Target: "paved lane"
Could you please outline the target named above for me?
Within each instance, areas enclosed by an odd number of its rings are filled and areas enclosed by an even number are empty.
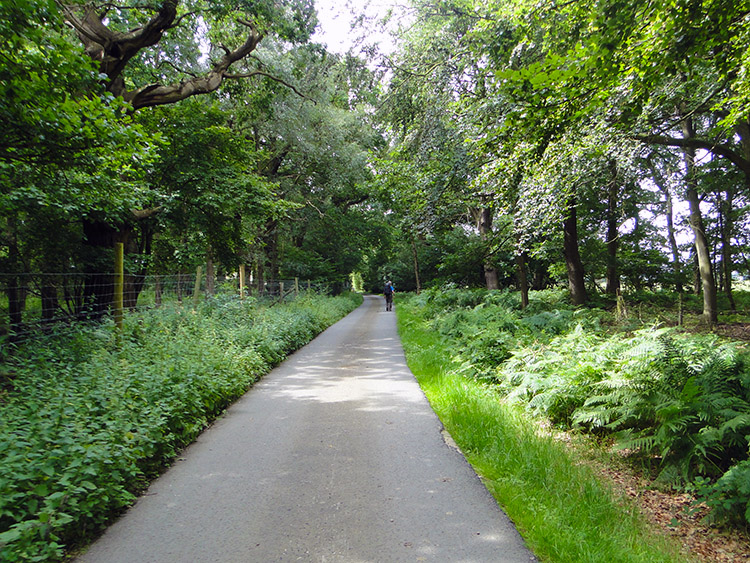
[[[382,298],[366,297],[363,305],[273,370],[196,441],[181,457],[77,562],[82,563],[219,563],[289,561],[334,562],[527,562],[535,560],[513,527],[462,456],[446,442],[441,426],[405,363],[393,313],[385,313]]]

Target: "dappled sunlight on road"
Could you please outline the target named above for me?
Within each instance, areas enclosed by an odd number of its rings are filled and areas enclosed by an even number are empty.
[[[316,401],[326,403],[348,401],[361,403],[360,408],[367,410],[378,410],[407,407],[408,403],[422,401],[424,397],[419,389],[408,379],[412,376],[405,370],[405,366],[395,361],[388,349],[378,345],[360,350],[366,358],[353,361],[345,357],[337,357],[332,353],[318,354],[309,361],[300,362],[296,364],[297,373],[286,377],[276,392],[291,399]]]
[[[285,399],[291,401],[305,401],[322,404],[335,403],[348,403],[350,409],[367,412],[398,411],[411,412],[414,404],[423,402],[425,398],[407,367],[399,339],[393,336],[396,332],[395,316],[391,313],[381,315],[379,310],[371,309],[362,313],[362,318],[352,321],[352,326],[342,333],[342,340],[336,348],[317,349],[313,344],[302,354],[294,355],[283,364],[277,377],[265,379],[260,386],[275,399]]]
[[[160,563],[194,562],[299,561],[352,563],[426,561],[527,563],[534,560],[513,527],[450,440],[408,368],[396,331],[395,315],[381,311],[380,302],[370,296],[360,308],[274,369],[185,451],[178,462],[142,496],[133,510],[107,533],[106,538],[81,559],[81,563],[129,563],[133,561]]]

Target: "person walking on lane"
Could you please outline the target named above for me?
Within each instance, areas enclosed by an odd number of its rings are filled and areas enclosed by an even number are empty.
[[[386,311],[392,311],[393,303],[393,294],[395,293],[395,289],[391,281],[387,281],[385,285],[383,293],[384,293],[386,304]]]

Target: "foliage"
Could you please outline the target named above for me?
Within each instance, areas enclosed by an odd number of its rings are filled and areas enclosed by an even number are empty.
[[[432,319],[423,315],[430,310],[420,304],[421,298],[404,297],[397,308],[399,326],[409,365],[446,429],[481,476],[485,484],[518,528],[525,540],[540,560],[567,563],[618,561],[629,562],[690,561],[690,556],[679,552],[679,546],[652,530],[628,501],[619,498],[599,480],[589,466],[575,458],[566,445],[539,431],[536,422],[517,408],[501,400],[493,388],[465,378],[457,373],[444,337],[432,330]]]
[[[719,522],[724,521],[743,526],[750,522],[750,460],[746,459],[733,466],[720,478],[714,483],[707,479],[697,478],[696,493],[713,511],[712,517]]]
[[[139,120],[151,129],[159,128],[166,142],[160,149],[149,178],[150,207],[159,209],[156,219],[156,236],[153,253],[160,258],[160,269],[170,271],[203,263],[207,257],[219,263],[227,270],[235,270],[259,226],[270,217],[284,213],[290,204],[278,200],[273,190],[278,187],[256,171],[260,157],[253,142],[240,136],[230,126],[231,116],[213,100],[193,99],[176,106],[157,108],[145,115],[139,115]]]
[[[119,347],[112,326],[75,327],[18,350],[5,362],[0,399],[0,556],[3,561],[50,561],[60,558],[65,547],[89,537],[135,499],[134,495],[213,419],[268,369],[355,307],[361,296],[327,298],[308,295],[290,303],[263,308],[251,299],[210,300],[195,310],[179,307],[158,309],[128,316]]]
[[[575,421],[616,432],[620,448],[641,449],[644,453],[658,455],[663,466],[662,473],[666,479],[675,470],[684,481],[691,481],[696,474],[716,478],[735,463],[746,458],[748,446],[747,437],[750,433],[750,378],[744,358],[733,345],[718,345],[715,338],[678,340],[668,335],[651,332],[632,344],[631,353],[625,357],[615,374],[601,384],[601,393],[591,395],[575,416]]]
[[[537,342],[547,342],[556,335],[567,331],[581,320],[581,315],[573,312],[569,305],[563,304],[561,308],[553,308],[535,298],[525,310],[521,309],[518,295],[507,291],[465,290],[446,288],[427,290],[417,298],[417,303],[424,303],[436,331],[446,336],[464,372],[469,376],[489,381],[498,381],[497,366],[510,359],[514,351],[526,344]]]
[[[95,68],[68,36],[56,1],[33,0],[28,2],[4,2],[0,8],[0,114],[3,124],[3,136],[0,142],[0,224],[14,236],[15,227],[6,226],[6,222],[28,223],[30,236],[42,225],[52,223],[58,230],[80,214],[95,211],[113,214],[136,203],[132,182],[138,180],[138,166],[148,161],[150,144],[142,129],[133,125],[126,113],[126,105],[104,92]]]
[[[609,436],[619,449],[631,452],[658,473],[657,481],[666,486],[683,487],[697,480],[703,484],[697,489],[712,507],[716,518],[733,519],[739,509],[744,514],[749,495],[741,479],[746,473],[750,431],[750,366],[745,348],[710,335],[690,335],[671,328],[641,327],[633,332],[622,332],[610,313],[594,310],[574,310],[560,303],[548,304],[533,294],[529,308],[522,311],[512,293],[449,289],[444,291],[429,290],[409,301],[436,334],[441,335],[454,363],[453,373],[489,383],[509,400],[523,405],[529,411],[561,427]],[[674,305],[673,296],[665,295],[660,298]],[[654,297],[641,293],[639,299],[653,301]],[[633,330],[632,320],[621,326]]]

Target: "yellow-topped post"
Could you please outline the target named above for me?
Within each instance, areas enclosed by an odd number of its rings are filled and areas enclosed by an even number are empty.
[[[115,251],[114,299],[113,304],[113,314],[116,327],[119,333],[123,328],[124,284],[124,244],[121,242],[117,242],[114,249]]]

